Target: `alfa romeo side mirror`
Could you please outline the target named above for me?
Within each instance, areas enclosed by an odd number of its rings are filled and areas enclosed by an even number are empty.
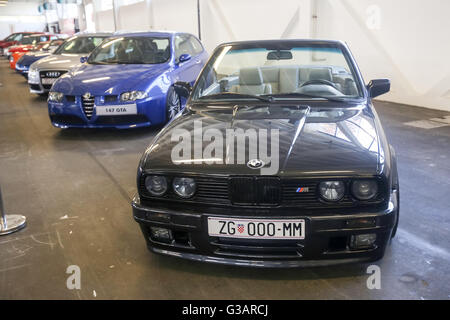
[[[191,55],[189,54],[181,54],[179,58],[178,57],[178,62],[181,63],[187,61],[191,59]]]

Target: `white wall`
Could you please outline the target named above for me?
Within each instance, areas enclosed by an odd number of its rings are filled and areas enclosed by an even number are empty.
[[[28,31],[43,31],[45,27],[45,19],[38,11],[38,4],[35,2],[12,2],[5,6],[0,7],[0,39],[3,39],[13,32]]]
[[[318,38],[337,39],[345,40],[349,45],[358,63],[366,81],[375,78],[387,77],[392,80],[391,92],[379,98],[384,100],[445,110],[450,111],[450,64],[449,60],[450,48],[449,36],[450,22],[448,15],[450,11],[450,0],[394,0],[317,0],[317,32],[314,36]]]
[[[282,5],[274,5],[274,0],[200,0],[201,22],[201,32],[202,42],[210,53],[221,42],[237,40],[309,37],[310,0],[281,0]],[[141,2],[118,8],[117,30],[130,30],[130,31],[150,29],[161,30],[176,30],[188,32],[198,35],[197,6],[197,0],[146,0]],[[107,31],[114,27],[113,10],[97,12],[97,31]]]

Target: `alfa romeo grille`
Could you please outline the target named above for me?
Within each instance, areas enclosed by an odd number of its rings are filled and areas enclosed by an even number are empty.
[[[88,119],[90,119],[92,116],[94,109],[95,97],[93,96],[89,96],[83,95],[82,98],[82,107],[85,114]]]

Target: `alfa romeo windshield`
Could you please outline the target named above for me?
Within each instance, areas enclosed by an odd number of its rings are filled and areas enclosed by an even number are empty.
[[[302,99],[324,99],[336,101],[344,101],[363,97],[360,85],[350,60],[340,47],[331,45],[313,45],[309,44],[305,46],[289,46],[283,45],[267,47],[254,47],[244,48],[238,45],[226,45],[218,49],[205,67],[201,75],[192,95],[192,100],[211,99],[255,99],[259,98]]]
[[[133,38],[127,37],[122,37],[120,38],[111,38],[96,49],[91,55],[88,61],[91,64],[159,64],[168,61],[170,57],[170,43],[168,38],[142,37],[137,37]]]
[[[88,54],[92,52],[106,37],[98,37],[80,36],[76,36],[69,39],[55,51],[55,54]]]

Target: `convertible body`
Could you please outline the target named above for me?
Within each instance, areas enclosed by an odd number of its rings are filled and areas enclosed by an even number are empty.
[[[366,87],[346,44],[336,41],[290,40],[269,41],[239,42],[223,44],[216,49],[196,83],[183,113],[161,131],[142,156],[137,173],[137,193],[132,203],[133,217],[139,224],[148,247],[152,252],[199,261],[257,267],[292,267],[354,262],[373,261],[381,258],[397,227],[399,211],[399,191],[395,152],[388,142],[370,98],[389,90],[389,80],[375,80]],[[260,131],[276,132],[264,149],[272,153],[270,157],[252,152],[252,133],[256,137]],[[180,144],[192,147],[178,159]],[[213,152],[206,152],[218,141],[224,142]],[[237,143],[244,132],[244,143]],[[320,97],[312,92],[322,92]]]

